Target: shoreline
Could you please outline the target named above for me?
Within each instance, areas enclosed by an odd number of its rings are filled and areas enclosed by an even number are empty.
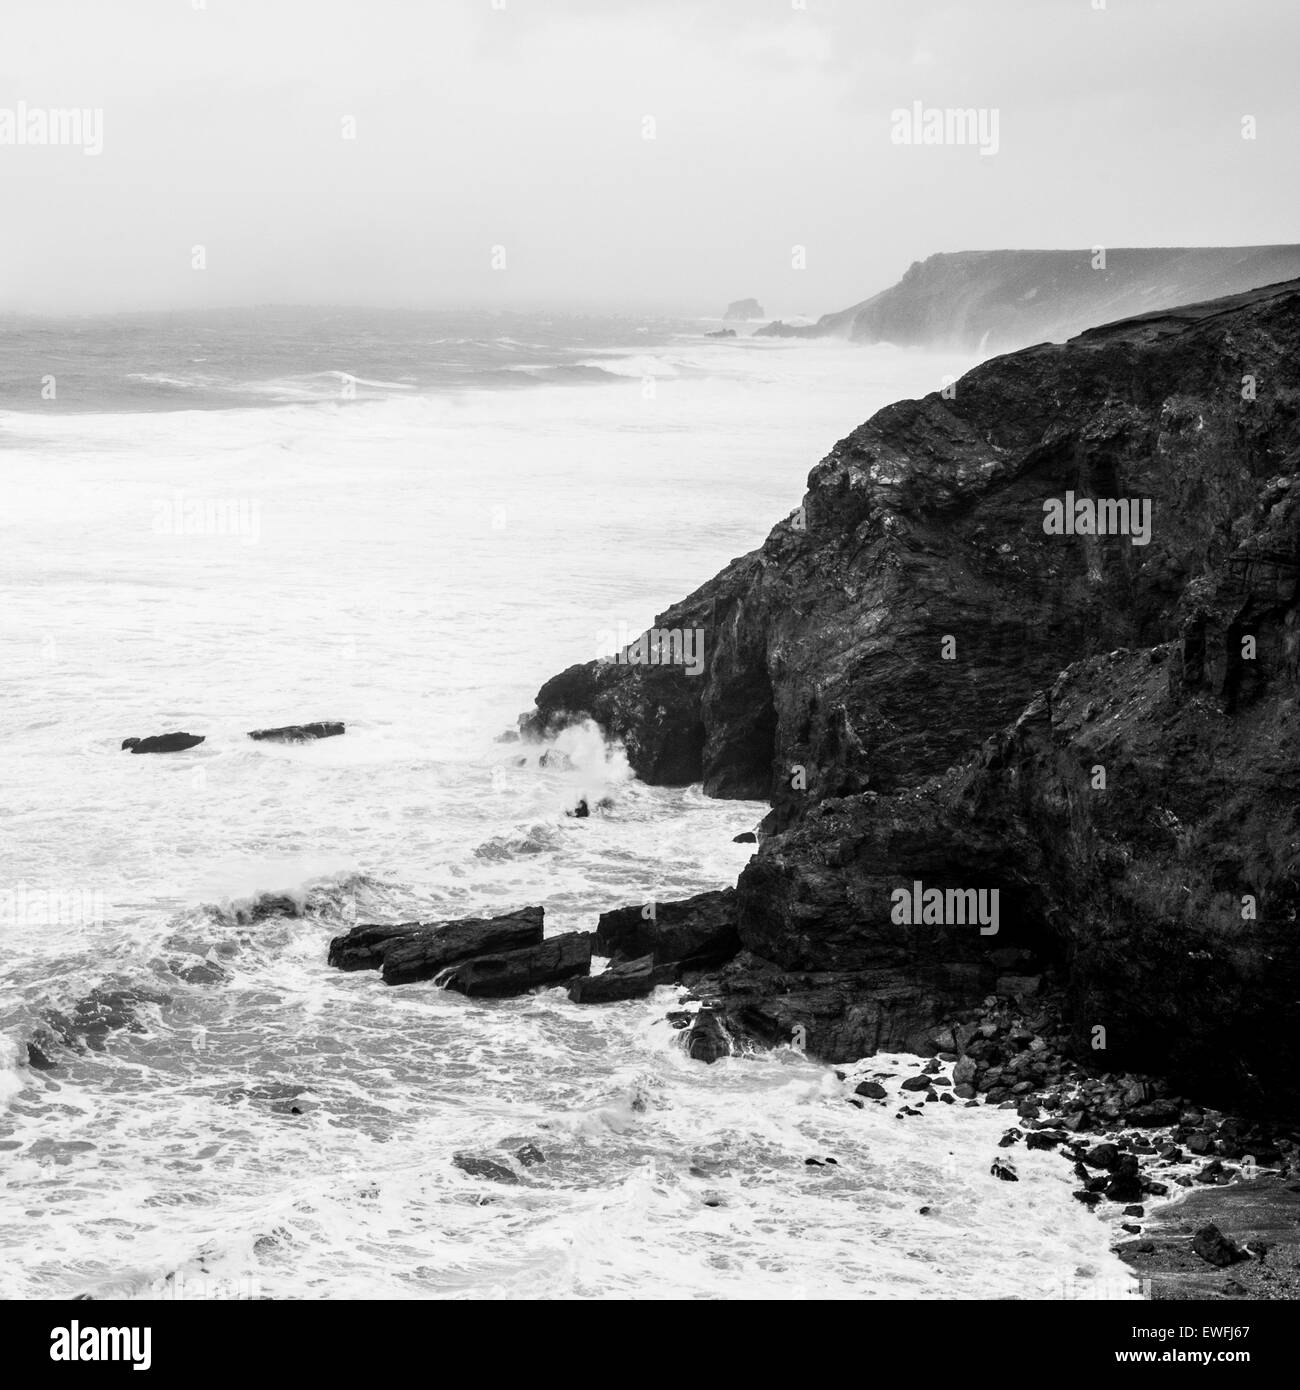
[[[1111,1251],[1132,1271],[1144,1301],[1204,1299],[1267,1300],[1300,1298],[1300,1151],[1291,1125],[1264,1123],[1192,1103],[1159,1079],[1111,1072],[1094,1074],[1054,1050],[1049,1039],[1061,1018],[1048,1001],[1030,1021],[1007,1000],[990,996],[979,1016],[954,1025],[959,1047],[925,1058],[894,1093],[867,1077],[879,1067],[874,1056],[832,1066],[850,1105],[895,1107],[898,1118],[924,1115],[924,1105],[936,1103],[1007,1111],[1007,1128],[991,1161],[990,1176],[1016,1182],[1016,1151],[1050,1149],[1071,1164],[1080,1185],[1073,1194],[1111,1228]],[[1003,1039],[1020,1046],[1007,1062],[984,1065],[967,1048]],[[1015,1080],[1012,1095],[1000,1082],[1026,1068],[1025,1058],[1061,1080],[1044,1085]]]

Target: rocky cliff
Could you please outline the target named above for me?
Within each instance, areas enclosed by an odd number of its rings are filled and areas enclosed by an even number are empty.
[[[1003,351],[1042,341],[1062,341],[1094,324],[1183,304],[1233,295],[1300,276],[1300,245],[1229,248],[1106,248],[1103,265],[1093,249],[968,251],[937,254],[913,264],[897,284],[850,308],[823,316],[815,325],[799,328],[777,322],[757,331],[760,336],[845,337],[852,340],[965,351]]]
[[[1300,744],[1300,281],[1097,328],[1063,345],[1042,345],[982,364],[945,393],[889,406],[837,445],[811,473],[804,502],[763,544],[656,620],[656,629],[701,628],[707,664],[697,678],[672,662],[576,666],[544,685],[524,730],[535,736],[585,715],[624,741],[637,774],[659,784],[702,780],[710,795],[769,798],[768,834],[736,887],[741,954],[709,982],[734,1028],[774,1041],[802,1027],[810,1050],[837,1059],[888,1047],[926,1048],[1001,979],[1030,993],[1045,970],[1066,990],[1077,1044],[1115,1067],[1145,1068],[1261,1105],[1300,1102],[1295,1066],[1300,1025]],[[1000,895],[996,932],[964,920],[900,920],[896,894],[913,886]]]

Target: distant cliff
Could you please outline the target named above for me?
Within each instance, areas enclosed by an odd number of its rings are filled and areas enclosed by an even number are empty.
[[[1093,325],[1155,310],[1222,297],[1300,277],[1300,244],[1230,248],[1109,248],[1103,266],[1095,266],[1092,250],[1003,250],[942,253],[913,264],[897,284],[850,308],[823,316],[815,325],[799,328],[777,322],[758,330],[759,336],[844,337],[854,340],[949,350],[1004,351],[1044,341],[1062,341]]]
[[[802,505],[764,543],[655,620],[657,630],[702,629],[706,669],[697,677],[670,663],[576,665],[544,685],[525,731],[541,735],[585,715],[624,741],[637,775],[661,785],[702,781],[709,795],[770,799],[769,832],[736,886],[742,954],[718,985],[732,1027],[771,1039],[804,1027],[810,1051],[838,1059],[908,1045],[991,990],[999,971],[1053,971],[1068,990],[1081,1047],[1102,1027],[1108,1065],[1147,1068],[1254,1105],[1300,1105],[1300,280],[1241,296],[1140,317],[985,362],[944,393],[888,406],[838,444],[812,472]],[[945,890],[999,890],[1000,932],[894,918],[891,895],[918,882]],[[1147,526],[1089,528],[1081,517],[1124,500],[1148,502]],[[1080,524],[1065,534],[1048,523],[1066,498]]]

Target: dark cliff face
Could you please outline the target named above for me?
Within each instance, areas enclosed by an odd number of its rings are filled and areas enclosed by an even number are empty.
[[[703,628],[707,670],[697,678],[674,666],[574,667],[540,691],[534,730],[586,713],[626,741],[637,774],[657,783],[701,780],[710,794],[771,798],[773,830],[739,882],[740,937],[750,957],[724,990],[749,1030],[773,1037],[802,1022],[813,1049],[834,1055],[909,1044],[950,1010],[988,990],[999,970],[1057,968],[1068,982],[1081,1041],[1104,1027],[1107,1061],[1184,1074],[1238,1093],[1300,1095],[1294,1075],[1300,990],[1295,939],[1300,840],[1297,663],[1300,641],[1300,281],[1116,325],[984,363],[943,396],[889,406],[840,443],[813,472],[801,511],[656,624]],[[900,926],[890,919],[890,892],[918,880],[938,888],[999,889],[1003,909],[996,936],[968,926]],[[1150,501],[1148,535],[1135,508],[1129,534],[1049,534],[1043,505],[1065,497]]]
[[[898,283],[849,308],[823,316],[815,325],[797,328],[777,322],[758,331],[762,336],[845,337],[858,341],[966,351],[1005,351],[1041,341],[1061,342],[1091,325],[1157,309],[1238,294],[1300,276],[1300,245],[1182,248],[1105,248],[1104,264],[1096,249],[963,251],[939,253],[912,265]]]

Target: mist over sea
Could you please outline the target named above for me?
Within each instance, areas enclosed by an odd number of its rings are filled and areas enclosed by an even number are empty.
[[[548,933],[593,927],[601,910],[730,886],[753,847],[731,843],[766,807],[641,785],[592,728],[561,736],[570,767],[538,766],[538,749],[498,740],[549,675],[600,653],[599,633],[641,627],[762,538],[800,503],[806,474],[837,440],[890,400],[936,390],[970,360],[824,341],[703,338],[706,323],[584,317],[275,310],[269,312],[10,322],[0,350],[0,705],[0,1175],[0,1296],[159,1295],[177,1287],[288,1297],[1120,1297],[1131,1287],[1104,1225],[1072,1199],[1069,1169],[1049,1152],[1020,1152],[1017,1187],[988,1179],[1004,1113],[935,1105],[917,1120],[848,1105],[833,1070],[787,1050],[705,1066],[688,1060],[663,1017],[678,991],[610,1006],[575,1006],[561,990],[487,1002],[328,968],[328,939],[356,922],[447,918],[543,903]],[[45,1072],[28,1065],[26,1041],[90,992],[143,993],[134,1024]],[[456,1152],[507,1156],[530,1143],[547,1157],[507,1186],[453,1167]],[[247,729],[318,719],[346,720],[346,736],[297,747],[248,741]],[[193,751],[152,758],[120,752],[122,738],[182,729],[207,736]],[[580,796],[613,804],[583,821],[564,816]],[[882,1056],[864,1074],[903,1072]]]

